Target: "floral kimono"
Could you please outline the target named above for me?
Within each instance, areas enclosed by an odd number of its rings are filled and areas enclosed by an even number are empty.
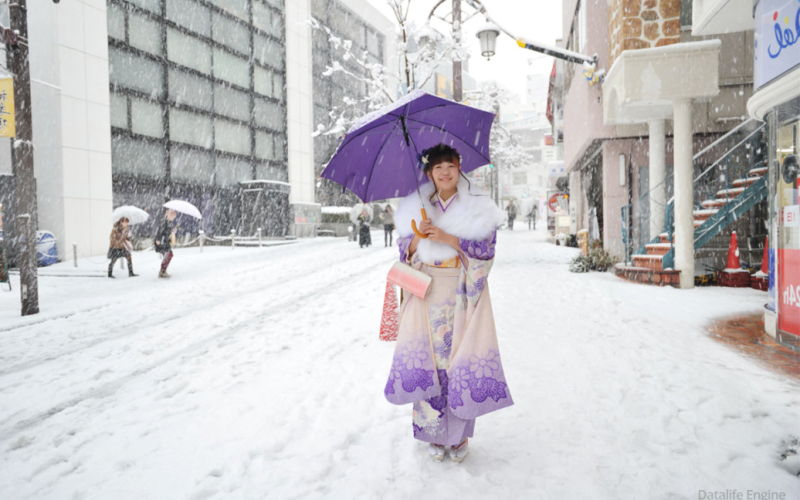
[[[505,217],[488,195],[470,189],[463,177],[458,183],[458,192],[445,202],[439,199],[431,182],[421,188],[425,209],[433,224],[459,239],[459,252],[447,245],[423,239],[419,241],[415,254],[409,259],[408,248],[413,238],[410,221],[420,217],[420,200],[416,192],[402,201],[395,217],[401,261],[433,277],[426,300],[406,293],[401,306],[399,332],[391,370],[384,390],[387,400],[394,404],[413,403],[413,429],[415,438],[435,444],[455,446],[474,433],[475,417],[513,405],[501,363],[487,279],[493,263],[497,229]]]

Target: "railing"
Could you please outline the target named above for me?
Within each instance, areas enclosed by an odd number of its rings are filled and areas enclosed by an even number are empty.
[[[746,182],[733,186],[736,181],[749,178],[749,170],[766,165],[766,146],[764,142],[764,131],[766,124],[751,119],[744,122],[694,155],[694,208],[719,210],[695,230],[694,249],[701,248],[726,226],[737,219],[766,195],[766,175],[748,187]],[[643,227],[639,222],[639,238],[627,233],[627,220],[623,218],[623,239],[633,238],[638,239],[641,247],[633,254],[646,254],[646,244],[660,242],[660,236],[654,235],[648,242],[643,235],[649,234],[650,206],[650,194],[657,189],[663,189],[666,184],[665,231],[668,236],[668,241],[672,242],[674,222],[674,198],[670,188],[674,185],[670,174],[664,183],[651,188],[639,197],[634,219],[648,223]],[[662,269],[674,268],[674,247],[662,259]],[[716,199],[727,202],[719,207],[703,207],[703,201]],[[734,203],[727,203],[735,197]]]

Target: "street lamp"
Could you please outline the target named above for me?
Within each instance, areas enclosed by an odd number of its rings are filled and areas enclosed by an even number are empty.
[[[480,40],[481,50],[481,54],[488,59],[495,55],[496,40],[500,33],[498,26],[490,22],[487,22],[477,31],[476,36]]]

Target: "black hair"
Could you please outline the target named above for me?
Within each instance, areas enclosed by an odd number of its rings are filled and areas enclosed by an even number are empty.
[[[470,191],[471,189],[471,184],[469,180],[461,170],[461,156],[455,148],[443,143],[440,143],[422,151],[421,157],[427,157],[427,161],[422,164],[423,170],[426,174],[431,174],[434,166],[445,161],[449,161],[459,166],[459,174],[467,181]]]

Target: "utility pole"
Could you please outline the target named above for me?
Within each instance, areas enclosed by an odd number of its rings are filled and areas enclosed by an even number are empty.
[[[18,38],[17,43],[7,45],[7,53],[9,68],[14,76],[16,135],[12,149],[12,173],[15,182],[16,204],[17,261],[20,272],[21,310],[23,316],[31,315],[39,313],[38,288],[38,271],[36,263],[36,198],[33,157],[30,73],[26,0],[14,0],[9,6],[11,32]]]
[[[463,83],[462,74],[462,61],[452,61],[453,85],[453,100],[458,103],[462,102]],[[453,34],[456,44],[460,43],[461,39],[462,31],[461,23],[462,19],[461,12],[461,0],[453,0],[452,15],[452,20]]]

